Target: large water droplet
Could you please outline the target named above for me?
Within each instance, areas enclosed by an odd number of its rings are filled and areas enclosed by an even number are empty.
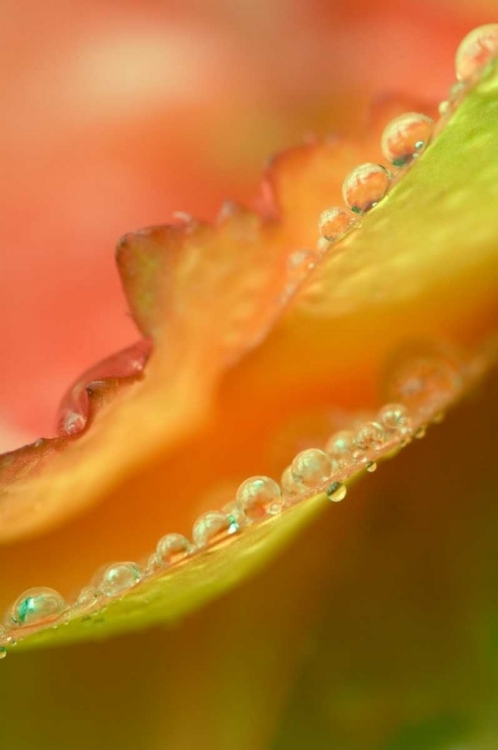
[[[28,590],[19,597],[14,604],[11,611],[11,619],[14,624],[19,626],[35,624],[45,620],[53,619],[61,615],[68,608],[65,600],[58,592],[53,589],[46,587],[36,587]]]
[[[193,529],[193,537],[195,544],[199,547],[204,547],[219,541],[230,535],[235,533],[239,530],[239,526],[236,520],[232,515],[224,513],[220,511],[208,511],[199,517],[194,524]]]
[[[156,558],[159,565],[166,566],[172,565],[188,556],[192,550],[191,544],[185,536],[177,533],[170,533],[161,538],[158,543],[156,549]]]
[[[395,166],[401,167],[409,163],[423,151],[430,141],[434,127],[433,120],[424,114],[409,112],[395,118],[388,124],[383,133],[381,145],[383,154],[388,161]]]
[[[391,179],[391,175],[389,171],[381,165],[373,163],[366,163],[357,167],[348,174],[343,183],[342,190],[343,198],[347,206],[354,212],[358,214],[362,214],[374,207],[385,195],[390,185]]]
[[[354,226],[356,219],[354,215],[345,209],[338,207],[334,207],[324,210],[319,218],[319,232],[328,242],[335,242],[341,238]]]
[[[267,515],[273,515],[279,512],[282,507],[282,496],[281,489],[277,482],[270,478],[265,476],[256,476],[246,480],[239,486],[236,496],[236,501],[239,508],[246,516],[252,520],[256,520]]]
[[[106,596],[111,597],[116,596],[125,592],[136,584],[140,580],[141,572],[139,566],[134,562],[119,562],[111,565],[106,568],[101,575],[99,582],[99,588]]]
[[[463,39],[458,48],[455,61],[456,72],[457,78],[461,81],[465,81],[470,79],[491,61],[492,58],[498,55],[498,24],[488,24],[477,28],[472,31]]]
[[[307,487],[313,487],[325,481],[330,478],[334,467],[331,459],[327,453],[319,449],[307,449],[299,453],[294,459],[291,466],[293,479]]]

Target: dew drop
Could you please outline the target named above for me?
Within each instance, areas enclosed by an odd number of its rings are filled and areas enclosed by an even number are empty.
[[[432,119],[424,114],[409,112],[395,118],[387,125],[383,133],[381,143],[382,153],[389,162],[395,166],[400,167],[407,165],[425,149],[431,138],[435,124]]]
[[[252,520],[256,520],[267,515],[274,515],[280,511],[282,507],[282,494],[281,489],[277,482],[270,478],[265,476],[256,476],[246,480],[239,486],[236,496],[236,501],[239,508],[245,515]]]
[[[192,550],[191,545],[187,538],[180,534],[176,533],[170,533],[161,538],[158,543],[156,549],[156,558],[159,565],[166,566],[172,565],[188,556]]]
[[[86,425],[86,417],[81,413],[74,411],[69,411],[64,418],[61,425],[61,429],[63,433],[71,436],[82,432]]]
[[[280,484],[284,495],[288,503],[292,503],[298,498],[299,494],[303,489],[303,485],[295,480],[292,473],[292,467],[288,465],[282,474]]]
[[[73,607],[80,609],[91,609],[99,600],[102,596],[102,592],[94,586],[86,586],[81,590],[75,603]]]
[[[461,81],[466,81],[470,79],[491,61],[494,56],[498,55],[498,24],[488,24],[477,28],[472,31],[463,39],[458,48],[456,54],[455,63],[457,79]]]
[[[144,568],[144,573],[147,575],[154,574],[160,568],[160,564],[155,552],[150,554],[145,563]]]
[[[391,403],[383,406],[378,413],[377,418],[387,432],[400,433],[404,434],[409,432],[411,425],[411,421],[408,410],[403,404]]]
[[[7,655],[7,651],[6,647],[2,646],[0,646],[0,660],[5,658]]]
[[[373,461],[371,461],[366,464],[366,468],[365,466],[367,472],[372,473],[376,471],[377,469],[377,463]]]
[[[335,242],[341,238],[352,228],[356,221],[355,217],[351,212],[339,207],[333,207],[323,211],[319,218],[319,233],[329,242]]]
[[[431,347],[414,352],[404,353],[393,363],[388,372],[385,384],[385,394],[388,400],[400,402],[405,405],[411,414],[428,415],[439,412],[457,395],[462,385],[462,376],[454,357],[448,353]]]
[[[358,430],[355,436],[355,444],[360,450],[365,451],[377,450],[382,446],[385,440],[385,434],[384,430],[380,424],[376,422],[365,422]]]
[[[313,487],[329,479],[333,470],[333,464],[331,459],[324,450],[317,449],[307,449],[297,454],[292,463],[291,470],[293,479],[307,487]]]
[[[372,163],[366,163],[357,167],[348,174],[343,182],[342,191],[343,198],[348,207],[355,213],[362,214],[374,207],[385,195],[389,187],[391,179],[391,174],[386,168],[378,164]]]
[[[415,431],[414,436],[417,439],[422,439],[426,434],[426,428],[425,426],[421,426]]]
[[[36,587],[28,590],[21,595],[14,604],[11,611],[11,620],[16,626],[30,625],[38,623],[45,620],[60,616],[68,607],[66,602],[62,596],[55,590],[47,587]]]
[[[347,492],[347,488],[345,484],[337,481],[330,484],[326,491],[328,497],[330,501],[335,502],[339,502],[343,500],[346,496]]]
[[[352,430],[342,430],[335,433],[331,436],[326,444],[325,449],[328,454],[339,462],[349,462],[352,458],[354,448],[355,434]]]
[[[199,517],[194,524],[193,529],[193,537],[195,544],[199,547],[204,547],[219,541],[226,537],[239,531],[239,525],[236,520],[231,514],[227,514],[220,511],[208,511]]]
[[[123,593],[135,585],[140,579],[141,572],[139,566],[133,562],[119,562],[110,565],[105,569],[101,575],[99,582],[99,589],[108,597],[112,597]]]

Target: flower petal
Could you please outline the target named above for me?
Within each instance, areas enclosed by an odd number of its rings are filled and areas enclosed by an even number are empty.
[[[38,573],[49,570],[54,584],[74,580],[101,554],[113,547],[149,539],[159,519],[183,526],[207,505],[205,493],[217,480],[240,481],[247,472],[282,470],[282,459],[269,454],[284,420],[335,406],[365,408],[375,403],[380,371],[391,348],[425,335],[472,348],[496,325],[496,218],[489,206],[496,189],[495,167],[488,155],[496,150],[497,76],[494,71],[473,90],[432,147],[391,193],[340,246],[340,254],[326,258],[264,343],[248,354],[268,333],[283,303],[292,298],[296,284],[282,273],[288,253],[287,216],[291,222],[299,215],[287,207],[279,223],[270,222],[248,234],[246,218],[236,217],[216,230],[202,227],[175,230],[173,244],[181,237],[180,249],[161,250],[172,230],[152,230],[123,244],[119,253],[132,256],[127,262],[141,269],[160,264],[153,276],[124,277],[141,330],[158,340],[144,380],[131,386],[98,414],[89,430],[54,460],[53,468],[4,495],[3,513],[21,509],[21,523],[3,524],[4,538],[42,530],[100,500],[101,504],[88,518],[36,541],[40,559]],[[109,606],[103,626],[94,630],[76,619],[60,631],[49,630],[28,640],[28,644],[92,637],[176,618],[239,581],[274,553],[325,500],[322,494],[280,517],[243,532],[236,541],[200,554],[168,575],[141,585],[126,598]],[[177,503],[147,507],[151,517],[127,531],[120,523],[130,517],[140,494],[162,500],[174,494]],[[0,558],[5,565],[23,562],[23,544],[5,549]],[[315,280],[318,285],[315,311],[308,300]],[[55,544],[60,554],[50,562],[45,551]],[[82,553],[82,565],[74,564],[75,543]],[[308,222],[298,240],[312,240]],[[455,289],[466,293],[454,304]],[[159,289],[151,288],[158,276],[162,279]],[[324,208],[328,195],[317,193]],[[456,269],[448,275],[449,259]],[[254,285],[263,292],[254,298]]]

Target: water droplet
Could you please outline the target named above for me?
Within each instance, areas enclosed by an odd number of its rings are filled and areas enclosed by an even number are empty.
[[[422,425],[415,431],[414,436],[417,439],[422,439],[426,434],[426,426]]]
[[[120,562],[109,565],[101,575],[99,582],[99,589],[108,597],[116,596],[125,592],[136,584],[140,579],[141,572],[139,566],[134,562]]]
[[[236,496],[236,502],[241,511],[250,519],[255,520],[263,517],[268,514],[273,515],[279,512],[282,507],[282,495],[280,486],[271,478],[263,476],[256,476],[246,480],[239,486]]]
[[[65,416],[62,422],[61,426],[62,432],[68,435],[74,435],[82,432],[86,425],[87,418],[82,414],[74,411],[69,411]]]
[[[465,81],[470,79],[491,61],[494,56],[498,55],[498,24],[488,24],[477,28],[470,32],[462,41],[457,49],[455,63],[457,79],[461,81]]]
[[[35,624],[45,620],[60,616],[68,607],[63,597],[56,591],[47,587],[36,587],[28,590],[19,597],[14,604],[11,611],[11,620],[14,624],[19,626]]]
[[[325,449],[328,454],[340,463],[349,462],[352,458],[354,448],[355,434],[352,430],[341,430],[332,435],[326,444]]]
[[[150,554],[146,561],[144,567],[143,565],[144,572],[147,576],[154,573],[157,572],[160,567],[160,564],[155,552]]]
[[[340,502],[345,498],[347,493],[347,489],[346,485],[340,482],[335,481],[327,488],[326,492],[328,497],[330,501],[335,502]]]
[[[376,471],[377,469],[377,463],[373,461],[371,461],[367,463],[365,469],[370,473],[372,473]]]
[[[307,487],[313,487],[329,479],[333,470],[333,464],[331,459],[327,453],[319,449],[307,449],[299,453],[294,459],[291,466],[292,476],[294,480],[301,483]]]
[[[324,210],[320,216],[318,225],[320,234],[329,242],[335,242],[344,236],[348,230],[352,228],[356,221],[355,216],[350,212],[342,208],[336,207]]]
[[[366,422],[357,430],[355,437],[355,444],[361,451],[369,451],[381,448],[385,440],[385,433],[381,425],[376,422]]]
[[[377,416],[378,420],[387,432],[397,434],[401,436],[408,436],[411,431],[411,419],[407,408],[402,404],[393,403],[387,404],[380,409]]]
[[[6,647],[2,646],[0,646],[0,659],[4,659],[7,655],[7,651]]]
[[[456,359],[448,352],[435,347],[424,347],[418,350],[402,352],[391,365],[387,375],[385,386],[385,392],[387,399],[404,404],[412,415],[432,416],[433,413],[441,411],[458,393],[462,385],[462,376]]]
[[[193,527],[193,537],[195,544],[199,547],[204,547],[219,541],[227,536],[235,533],[239,530],[239,526],[236,520],[232,515],[224,513],[220,511],[208,511],[199,517],[196,521]]]
[[[180,534],[176,533],[170,533],[161,538],[158,543],[156,549],[156,557],[159,565],[166,566],[172,565],[188,556],[192,550],[191,545],[187,538]]]
[[[295,480],[292,473],[292,467],[288,465],[282,474],[280,482],[283,494],[285,495],[287,502],[292,504],[298,497],[300,492],[303,490],[303,485]]]
[[[400,167],[407,165],[425,149],[431,138],[435,124],[432,119],[424,114],[409,112],[395,118],[387,125],[383,133],[381,145],[383,154],[388,161],[395,166]]]
[[[94,586],[86,586],[81,590],[75,603],[73,607],[80,609],[90,609],[97,604],[97,603],[102,596],[102,592]]]
[[[358,214],[362,214],[374,207],[385,195],[389,187],[391,180],[391,174],[386,168],[378,164],[370,163],[366,163],[357,167],[347,175],[343,183],[342,190],[343,199],[348,207],[354,212]]]

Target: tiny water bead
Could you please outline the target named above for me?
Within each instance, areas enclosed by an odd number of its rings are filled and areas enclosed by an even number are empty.
[[[318,224],[320,235],[329,242],[335,242],[341,238],[354,226],[356,219],[352,213],[340,207],[333,207],[323,211],[319,218]]]
[[[135,585],[140,579],[141,571],[138,565],[133,562],[118,562],[107,567],[102,574],[99,583],[100,590],[108,597],[112,597],[123,593]]]
[[[356,214],[363,214],[379,203],[385,195],[390,186],[391,178],[391,174],[386,168],[381,165],[373,163],[366,163],[357,167],[348,174],[343,182],[342,191],[343,198],[347,206]]]
[[[7,648],[4,646],[0,646],[0,660],[5,658],[7,655]]]
[[[160,566],[167,566],[172,565],[188,556],[192,550],[191,544],[185,536],[177,533],[170,533],[161,538],[157,545],[155,558]]]
[[[10,616],[12,623],[18,626],[31,625],[47,619],[51,619],[59,616],[67,610],[68,606],[63,597],[56,590],[46,587],[38,587],[29,589],[25,592],[17,599],[12,608]]]
[[[372,473],[376,471],[377,469],[377,463],[373,461],[369,461],[366,465],[366,467],[365,467],[367,472]]]
[[[233,515],[224,513],[220,511],[208,511],[199,517],[196,521],[193,527],[193,537],[195,544],[199,547],[204,547],[219,541],[228,536],[238,532],[240,527]]]
[[[294,459],[291,468],[292,476],[294,480],[301,483],[306,487],[313,487],[329,479],[333,471],[334,467],[330,456],[324,451],[320,449],[308,449],[300,452]]]
[[[249,519],[256,520],[267,515],[274,515],[280,511],[282,507],[282,494],[281,489],[277,482],[270,478],[265,476],[255,476],[246,480],[239,486],[236,496],[236,502],[239,508]]]
[[[329,485],[326,491],[329,500],[333,502],[339,502],[343,500],[346,496],[347,492],[347,488],[345,484],[338,481],[335,481]]]
[[[498,55],[498,24],[488,24],[477,28],[472,31],[463,39],[458,48],[456,54],[455,63],[457,79],[460,81],[466,81],[470,79],[489,63],[494,56]]]
[[[360,427],[356,433],[354,441],[356,446],[361,450],[366,452],[381,448],[385,440],[385,434],[384,430],[380,424],[376,422],[366,422]]]
[[[383,133],[381,143],[382,153],[389,162],[395,166],[400,167],[407,165],[425,149],[431,138],[435,124],[432,119],[424,114],[409,112],[395,118],[387,125]]]

